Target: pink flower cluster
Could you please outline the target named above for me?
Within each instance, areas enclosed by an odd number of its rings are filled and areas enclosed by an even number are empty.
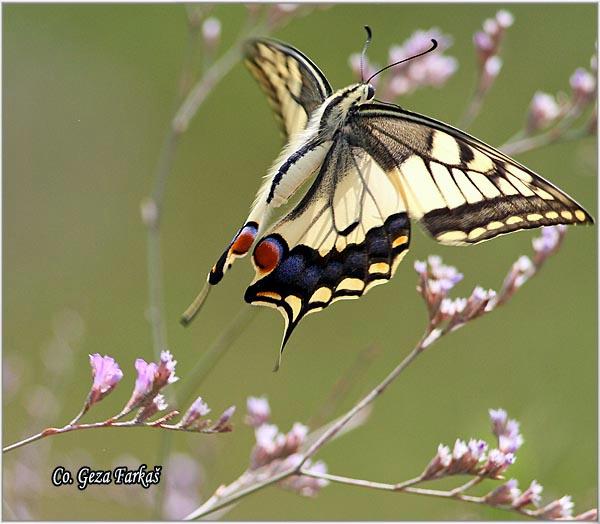
[[[429,256],[427,262],[416,261],[414,267],[419,276],[417,290],[425,300],[432,329],[429,336],[424,343],[424,347],[430,344],[441,335],[443,331],[452,331],[462,326],[468,321],[478,317],[491,309],[496,295],[493,290],[485,290],[477,285],[468,298],[460,298],[452,299],[448,297],[450,290],[464,277],[457,269],[443,264],[441,258],[436,256]],[[445,327],[441,327],[445,322]]]
[[[162,409],[166,409],[166,403],[162,402],[160,397],[157,401],[158,392],[168,384],[171,384],[179,379],[175,375],[175,367],[177,363],[170,352],[167,350],[161,352],[159,363],[147,363],[144,359],[138,358],[135,362],[135,367],[137,371],[137,377],[134,390],[131,397],[126,406],[126,409],[131,410],[141,406],[144,407],[151,403],[164,406]]]
[[[484,92],[489,89],[500,72],[502,65],[502,60],[499,55],[501,44],[503,40],[507,29],[512,25],[514,20],[512,14],[507,11],[502,10],[497,12],[494,18],[486,19],[483,25],[483,30],[475,33],[473,38],[473,42],[476,50],[480,71],[480,84],[479,89]]]
[[[511,465],[515,462],[516,458],[514,454],[523,441],[519,431],[519,427],[515,420],[506,420],[506,412],[502,410],[491,410],[490,414],[494,425],[494,434],[499,437],[501,435],[507,437],[498,447],[488,451],[488,445],[484,440],[471,439],[467,442],[457,439],[452,450],[447,446],[440,444],[437,453],[425,469],[422,475],[423,480],[429,480],[457,474],[469,474],[492,478],[497,478]],[[500,419],[503,413],[505,419]]]
[[[113,420],[119,419],[137,409],[134,421],[138,423],[144,423],[159,412],[166,410],[168,406],[164,395],[160,393],[162,388],[179,380],[175,373],[176,361],[170,351],[162,351],[159,362],[148,362],[140,358],[136,359],[135,364],[137,375],[133,392],[125,407]],[[115,360],[110,356],[90,355],[90,362],[94,379],[84,412],[95,403],[101,400],[113,390],[124,375]],[[178,423],[170,428],[192,431],[219,432],[227,432],[232,430],[229,422],[235,411],[234,405],[225,410],[216,423],[204,418],[211,410],[200,396],[191,405]],[[172,411],[152,424],[161,423],[178,415],[178,411]]]
[[[532,481],[525,491],[521,492],[516,479],[511,479],[484,496],[485,502],[490,505],[497,506],[509,507],[517,509],[527,508],[532,506],[537,509],[528,514],[544,520],[597,520],[597,510],[593,509],[575,516],[573,514],[574,505],[570,496],[567,495],[552,501],[544,506],[540,507],[541,499],[541,494],[544,488],[535,480]]]
[[[438,49],[434,52],[404,63],[392,68],[386,78],[385,84],[380,87],[382,91],[382,98],[385,100],[409,94],[422,87],[441,87],[457,71],[458,63],[454,57],[444,55],[443,51],[453,45],[451,36],[443,34],[439,29],[433,28],[428,30],[419,30],[415,32],[401,45],[392,45],[389,49],[388,63],[397,62],[423,52],[430,48],[434,38],[438,43]],[[361,80],[361,54],[354,54],[350,56],[349,63],[354,75]],[[365,59],[364,68],[365,78],[371,77],[379,68]],[[373,81],[376,86],[379,77],[376,77]]]
[[[245,419],[246,423],[254,428],[256,443],[251,453],[249,471],[270,475],[297,467],[302,463],[301,446],[305,444],[308,433],[308,427],[296,421],[287,433],[281,433],[276,425],[268,423],[270,416],[270,407],[266,398],[249,397],[247,401],[247,415]],[[321,488],[329,483],[325,480],[299,475],[292,475],[279,482],[280,486],[304,496],[315,496]],[[327,473],[327,466],[321,460],[311,465],[310,461],[305,461],[304,468],[320,473]]]

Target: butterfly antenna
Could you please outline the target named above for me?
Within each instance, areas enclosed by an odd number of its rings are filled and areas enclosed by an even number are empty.
[[[372,75],[365,83],[369,83],[374,77],[387,70],[400,64],[419,57],[429,53],[433,51],[438,47],[438,43],[435,39],[431,39],[432,45],[429,49],[413,56],[404,59],[386,66]]]
[[[209,283],[207,281],[203,288],[183,314],[179,322],[185,327],[191,323],[191,322],[198,313],[204,304],[207,298],[212,287],[213,286]]]
[[[369,26],[365,24],[364,28],[367,34],[367,38],[363,47],[361,54],[360,62],[361,82],[365,83],[364,82],[364,63],[367,50],[371,42],[372,36],[372,32]]]

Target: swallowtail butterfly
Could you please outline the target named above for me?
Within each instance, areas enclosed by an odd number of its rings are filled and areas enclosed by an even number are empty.
[[[368,80],[334,91],[320,69],[299,50],[275,40],[260,38],[248,41],[245,48],[245,63],[267,96],[279,120],[287,142],[260,186],[249,215],[210,272],[205,289],[183,315],[182,323],[187,324],[197,312],[211,287],[219,283],[236,258],[244,257],[253,247],[252,258],[256,274],[244,297],[248,303],[273,307],[283,313],[285,328],[281,350],[302,318],[339,300],[359,298],[376,285],[389,282],[410,245],[411,220],[417,220],[434,239],[445,245],[471,245],[514,231],[558,224],[592,224],[593,218],[563,191],[508,156],[466,133],[441,122],[374,99],[374,89]],[[303,183],[313,179],[295,207],[271,224],[272,211],[287,203]]]

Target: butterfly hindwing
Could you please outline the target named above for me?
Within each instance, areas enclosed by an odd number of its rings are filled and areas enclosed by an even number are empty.
[[[247,43],[245,49],[246,65],[257,80],[268,98],[280,123],[286,139],[304,129],[311,114],[332,92],[332,88],[323,74],[311,60],[299,51],[282,43],[268,39],[254,39]]]
[[[272,227],[257,244],[253,254],[256,278],[246,291],[245,300],[253,304],[275,307],[283,314],[286,324],[284,344],[294,328],[305,315],[323,309],[335,301],[360,297],[375,285],[387,282],[408,250],[410,238],[410,225],[404,201],[380,166],[361,148],[354,147],[341,134],[334,142],[313,184],[295,208]]]
[[[351,136],[375,157],[390,176],[399,180],[410,216],[419,219],[427,231],[439,242],[451,245],[473,244],[513,231],[549,225],[591,223],[593,218],[566,194],[538,175],[490,146],[460,131],[440,122],[385,104],[366,104],[361,106],[349,123]]]

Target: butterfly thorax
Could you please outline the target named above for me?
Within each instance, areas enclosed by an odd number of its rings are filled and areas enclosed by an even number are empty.
[[[361,104],[371,99],[374,92],[372,87],[368,84],[362,83],[358,83],[346,87],[334,93],[325,100],[322,106],[323,110],[320,120],[319,132],[331,139],[335,133],[344,123],[349,114]]]
[[[335,92],[324,100],[312,113],[305,129],[291,137],[267,175],[265,183],[258,195],[256,204],[260,207],[278,207],[287,202],[289,198],[307,179],[311,177],[322,163],[336,133],[343,125],[351,111],[372,97],[372,88],[367,84],[360,83],[351,85]]]

